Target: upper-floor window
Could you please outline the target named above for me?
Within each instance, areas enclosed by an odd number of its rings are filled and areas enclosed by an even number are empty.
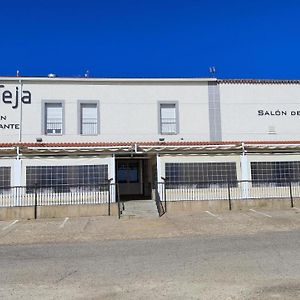
[[[47,135],[62,135],[63,133],[63,103],[61,102],[48,102],[50,103],[45,103],[44,116],[44,133]]]
[[[85,135],[97,135],[99,132],[99,124],[98,115],[99,117],[98,108],[98,104],[97,102],[95,103],[80,103],[80,134]]]
[[[177,134],[178,132],[178,119],[177,104],[175,103],[160,103],[159,111],[160,133],[163,134]]]

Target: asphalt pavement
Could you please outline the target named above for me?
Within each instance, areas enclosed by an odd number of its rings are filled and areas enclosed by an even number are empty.
[[[273,211],[250,211],[212,215],[206,212],[194,214],[178,214],[155,220],[122,220],[95,218],[89,218],[19,221],[13,220],[0,223],[0,299],[7,299],[229,299],[300,299],[300,214],[295,210]],[[103,226],[105,220],[111,222]]]

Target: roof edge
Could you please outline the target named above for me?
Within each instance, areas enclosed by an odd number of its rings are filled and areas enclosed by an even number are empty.
[[[103,83],[107,82],[111,83],[128,82],[130,83],[135,82],[174,82],[215,82],[218,80],[215,78],[176,78],[100,78],[68,77],[21,77],[11,76],[13,77],[5,76],[0,76],[0,81],[10,81],[14,82],[15,81],[20,82],[18,81],[29,82],[76,82],[97,83],[95,82]]]
[[[300,84],[300,80],[298,79],[288,80],[290,79],[217,79],[217,82],[220,84]]]

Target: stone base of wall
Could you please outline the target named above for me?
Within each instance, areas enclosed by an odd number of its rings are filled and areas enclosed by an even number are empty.
[[[48,206],[37,206],[37,218],[51,218],[72,217],[76,217],[103,216],[108,215],[108,204],[96,204],[92,205],[88,204],[89,205],[70,205]],[[34,207],[6,207],[4,208],[0,208],[0,220],[21,219],[34,219]],[[117,216],[117,206],[114,202],[111,206],[111,216]]]
[[[212,200],[208,201],[204,200],[202,201],[173,201],[167,202],[167,212],[178,211],[214,211],[218,212],[229,210],[229,200]],[[231,200],[231,208],[233,211],[242,210],[246,210],[252,208],[280,209],[286,209],[291,208],[291,203],[290,199],[256,199],[252,200]],[[300,199],[294,199],[294,206],[297,207],[297,202],[300,207]]]

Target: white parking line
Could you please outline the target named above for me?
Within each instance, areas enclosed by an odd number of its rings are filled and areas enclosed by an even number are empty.
[[[269,215],[261,212],[259,212],[253,209],[248,209],[251,211],[256,213],[267,217],[271,218],[273,217]]]
[[[300,210],[299,208],[295,207],[293,207],[293,209],[298,210]]]
[[[19,220],[16,220],[12,222],[3,228],[2,229],[3,231],[7,229],[17,223]]]
[[[209,211],[205,211],[206,213],[220,220],[222,220],[222,218],[214,214]]]
[[[58,227],[61,228],[63,228],[67,221],[68,221],[69,217],[66,217],[62,224]]]

